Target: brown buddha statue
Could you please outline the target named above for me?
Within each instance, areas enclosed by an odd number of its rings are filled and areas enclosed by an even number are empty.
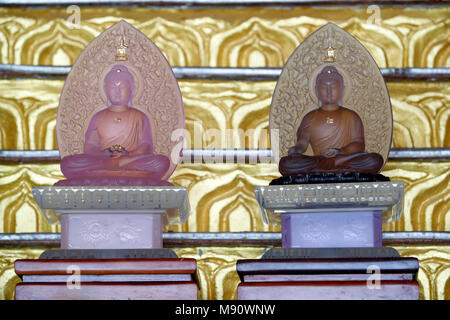
[[[284,176],[290,176],[303,174],[342,173],[352,172],[373,174],[377,174],[382,168],[384,161],[381,155],[374,153],[366,153],[365,148],[364,129],[362,121],[356,112],[342,106],[342,101],[344,94],[344,79],[334,66],[325,66],[316,78],[315,91],[320,107],[308,113],[303,119],[297,131],[297,143],[288,150],[288,155],[280,159],[279,166],[280,173]],[[310,144],[314,154],[310,156],[304,154]]]

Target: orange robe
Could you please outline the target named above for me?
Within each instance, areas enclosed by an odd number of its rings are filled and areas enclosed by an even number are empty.
[[[365,152],[364,147],[364,130],[362,122],[359,116],[353,110],[341,107],[333,111],[327,111],[320,109],[313,110],[306,115],[302,121],[297,133],[297,138],[300,140],[303,135],[309,136],[309,142],[314,152],[314,156],[309,156],[297,153],[281,158],[279,166],[281,174],[285,176],[309,173],[355,172],[371,173],[377,174],[383,164],[383,158],[378,154]],[[332,148],[341,149],[354,142],[358,143],[363,148],[352,154],[342,154],[329,158],[320,155]]]
[[[91,120],[85,135],[84,153],[64,157],[61,161],[61,169],[64,175],[68,178],[78,178],[83,175],[90,176],[128,176],[133,171],[140,171],[142,175],[158,179],[164,176],[170,166],[170,162],[168,158],[162,155],[157,155],[153,154],[153,148],[152,135],[150,123],[146,115],[137,109],[131,108],[122,112],[115,112],[106,108],[96,113]],[[119,158],[111,158],[109,148],[113,145],[121,145],[126,150],[125,154]]]

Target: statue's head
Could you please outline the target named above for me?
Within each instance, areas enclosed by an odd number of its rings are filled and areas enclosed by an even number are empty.
[[[344,80],[342,76],[335,67],[331,66],[325,66],[319,74],[316,79],[316,84],[315,88],[317,97],[320,105],[321,106],[325,104],[332,104],[342,106],[342,99],[344,95]]]
[[[131,107],[132,99],[134,95],[135,89],[134,79],[132,75],[126,67],[122,65],[116,65],[106,74],[104,81],[104,89],[107,99],[107,106],[115,105],[126,106]]]

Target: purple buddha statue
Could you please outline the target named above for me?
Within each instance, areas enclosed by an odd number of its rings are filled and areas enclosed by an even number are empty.
[[[107,99],[107,107],[94,114],[85,133],[84,153],[65,156],[61,161],[61,170],[68,179],[59,181],[56,185],[147,185],[171,185],[168,181],[161,180],[170,167],[170,160],[164,155],[154,154],[151,125],[147,116],[142,112],[132,107],[132,101],[135,91],[135,86],[133,76],[125,66],[119,64],[114,66],[106,75],[103,86]]]

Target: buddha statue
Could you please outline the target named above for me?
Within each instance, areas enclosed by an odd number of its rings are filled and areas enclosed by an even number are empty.
[[[82,154],[74,154],[63,157],[61,161],[61,170],[68,180],[62,180],[60,185],[74,184],[91,185],[170,185],[167,181],[160,181],[170,167],[170,160],[164,155],[153,154],[152,128],[148,117],[141,111],[132,107],[132,101],[135,90],[134,78],[125,65],[117,64],[105,75],[103,87],[107,100],[107,107],[94,114],[90,121],[85,134],[84,149]]]
[[[341,173],[353,172],[376,175],[381,169],[384,163],[382,156],[377,153],[366,153],[365,148],[365,143],[363,122],[356,112],[342,106],[345,87],[343,77],[333,65],[326,65],[317,76],[315,84],[315,92],[318,99],[319,107],[306,114],[302,120],[296,134],[297,140],[296,144],[289,148],[287,156],[281,158],[279,164],[280,173],[284,176],[290,176],[308,174]],[[310,144],[314,154],[310,156],[304,154]]]

